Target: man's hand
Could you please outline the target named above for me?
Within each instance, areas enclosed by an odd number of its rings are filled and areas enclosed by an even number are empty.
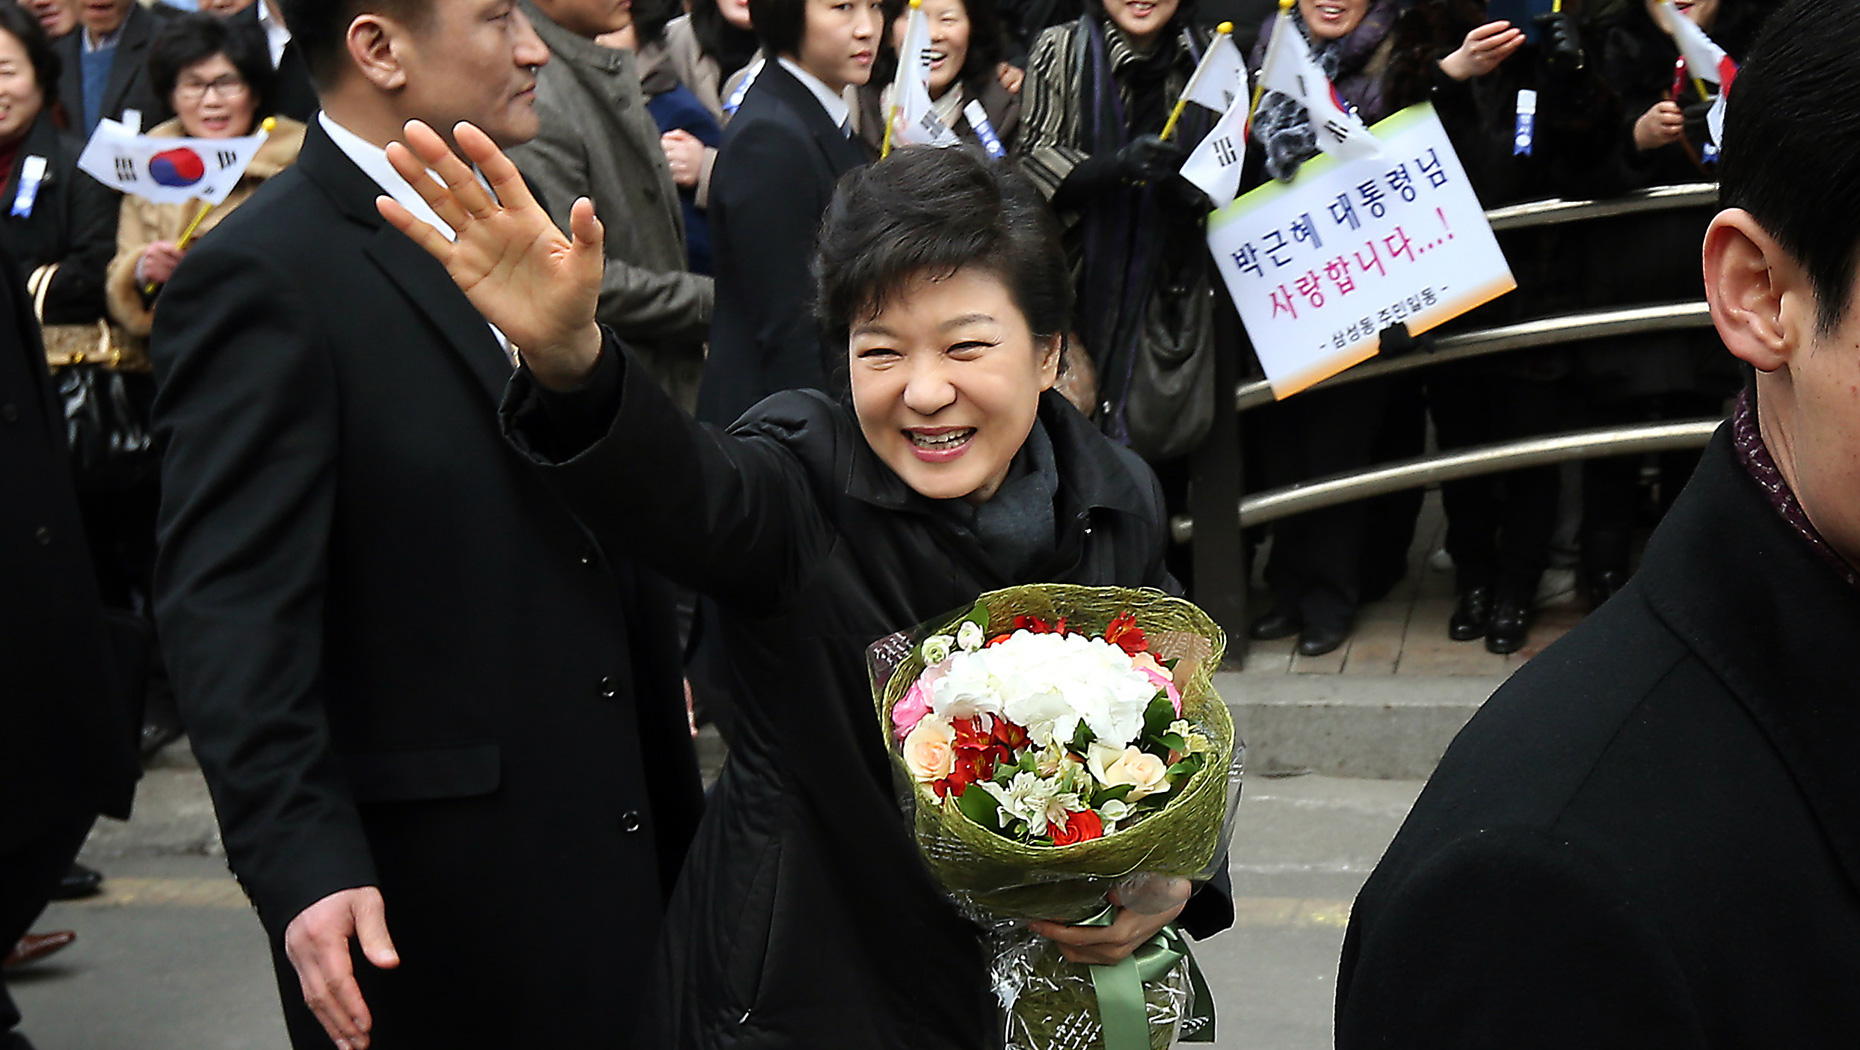
[[[1649,109],[1638,118],[1633,129],[1633,136],[1636,147],[1642,151],[1648,151],[1662,147],[1678,140],[1684,132],[1684,114],[1680,107],[1672,101],[1662,101]]]
[[[1172,879],[1160,889],[1165,900],[1174,902],[1159,913],[1148,914],[1123,907],[1115,890],[1107,899],[1119,908],[1117,918],[1111,925],[1100,927],[1069,926],[1051,922],[1033,922],[1029,927],[1033,932],[1058,943],[1063,956],[1070,962],[1111,966],[1122,961],[1178,917],[1192,892],[1192,884],[1186,879]]]
[[[352,935],[357,939],[367,960],[377,968],[390,969],[400,964],[385,923],[383,898],[376,887],[360,887],[331,894],[311,905],[289,922],[284,937],[286,955],[298,974],[305,1001],[339,1050],[366,1050],[373,1021],[353,974],[349,942]]]
[[[170,242],[157,241],[146,247],[136,265],[135,273],[138,284],[145,285],[149,284],[164,285],[168,282],[184,256],[184,250]]]
[[[1025,76],[1025,70],[1004,61],[997,64],[997,79],[1008,94],[1019,95]]]
[[[1490,73],[1524,43],[1524,33],[1506,21],[1498,20],[1476,27],[1467,34],[1459,48],[1439,61],[1441,71],[1458,82]]]
[[[412,120],[405,127],[406,145],[391,143],[386,150],[391,163],[457,237],[452,241],[385,195],[376,199],[383,218],[439,260],[480,313],[508,337],[539,382],[550,389],[570,389],[584,381],[598,359],[602,337],[594,316],[603,270],[603,233],[591,202],[583,196],[573,204],[570,221],[572,240],[563,234],[533,197],[517,169],[487,135],[467,122],[454,126],[454,141],[489,183],[490,191],[428,125]]]
[[[690,132],[680,129],[674,129],[661,134],[661,146],[675,184],[685,188],[695,187],[699,181],[706,149],[704,143]]]

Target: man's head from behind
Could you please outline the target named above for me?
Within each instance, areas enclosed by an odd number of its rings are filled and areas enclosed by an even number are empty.
[[[1848,0],[1794,0],[1772,16],[1730,91],[1720,170],[1722,211],[1713,221],[1704,245],[1704,278],[1714,323],[1732,353],[1758,370],[1757,397],[1764,441],[1816,527],[1845,558],[1860,565],[1860,308],[1856,307],[1856,259],[1860,257],[1860,79],[1860,25]]]
[[[316,82],[326,112],[365,138],[382,139],[375,127],[356,127],[356,123],[391,127],[395,136],[404,121],[419,118],[446,135],[458,121],[470,121],[505,148],[528,140],[538,130],[534,107],[535,68],[548,61],[548,51],[513,0],[282,0],[283,14]]]

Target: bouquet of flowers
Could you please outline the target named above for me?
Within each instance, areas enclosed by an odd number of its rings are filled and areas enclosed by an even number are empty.
[[[993,983],[1004,1009],[1008,1050],[1136,1050],[1212,1036],[1212,1016],[1186,943],[1171,926],[1118,968],[1067,963],[1053,944],[1026,931],[1028,919],[1085,924],[1110,922],[1109,891],[1134,908],[1154,879],[1212,878],[1224,855],[1239,784],[1239,751],[1230,715],[1210,684],[1226,641],[1220,629],[1196,606],[1153,590],[1032,584],[984,594],[972,608],[875,643],[869,654],[875,700],[920,849],[938,882],[994,937]]]

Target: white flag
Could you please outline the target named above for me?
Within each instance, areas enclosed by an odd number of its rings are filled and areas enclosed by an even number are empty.
[[[1237,193],[1245,157],[1247,120],[1251,106],[1242,69],[1238,93],[1223,115],[1181,167],[1180,174],[1207,194],[1216,210],[1232,203]]]
[[[1259,76],[1265,89],[1285,95],[1301,103],[1306,110],[1319,148],[1346,160],[1377,156],[1382,152],[1381,144],[1351,110],[1312,56],[1302,33],[1290,25],[1289,15],[1281,12],[1275,24]]]
[[[1656,6],[1660,20],[1682,54],[1689,73],[1700,80],[1719,85],[1719,92],[1707,114],[1707,129],[1713,144],[1721,142],[1725,109],[1732,83],[1738,70],[1736,62],[1695,23],[1668,0],[1662,0]]]
[[[931,61],[929,26],[920,2],[913,2],[910,7],[904,40],[898,56],[899,65],[892,93],[892,104],[896,107],[897,122],[892,131],[892,141],[897,144],[944,146],[955,144],[960,140],[935,112],[928,85],[928,78]]]
[[[79,158],[78,167],[104,184],[156,203],[184,203],[192,200],[210,204],[220,204],[237,185],[251,159],[268,138],[266,131],[238,138],[214,139],[151,137],[137,134],[112,119],[102,119]]]
[[[1185,90],[1183,98],[1223,114],[1230,109],[1235,99],[1246,96],[1246,71],[1244,61],[1230,34],[1222,33],[1216,36]]]

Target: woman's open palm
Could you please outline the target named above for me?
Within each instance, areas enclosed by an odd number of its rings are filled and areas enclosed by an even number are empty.
[[[573,386],[592,368],[602,339],[594,319],[603,270],[603,234],[589,199],[578,199],[571,213],[572,238],[563,234],[533,197],[518,170],[488,136],[468,122],[456,125],[453,136],[460,150],[484,174],[483,182],[429,125],[414,120],[405,127],[406,145],[389,144],[387,159],[456,235],[452,240],[385,195],[376,200],[382,217],[440,261],[479,312],[505,334],[540,381],[551,387]]]

